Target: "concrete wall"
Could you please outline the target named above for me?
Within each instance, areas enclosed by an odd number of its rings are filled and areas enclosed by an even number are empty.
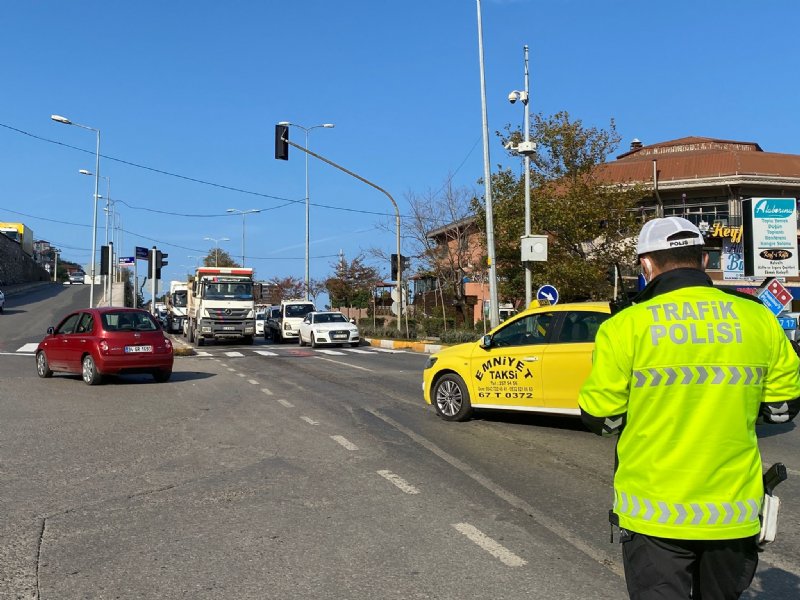
[[[49,273],[34,261],[32,257],[24,253],[20,245],[4,235],[0,234],[0,285],[8,285],[39,281],[48,281],[51,277]]]

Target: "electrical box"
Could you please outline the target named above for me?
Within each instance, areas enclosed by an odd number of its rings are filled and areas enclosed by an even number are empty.
[[[542,262],[547,261],[548,237],[544,235],[521,236],[521,258],[522,262]]]

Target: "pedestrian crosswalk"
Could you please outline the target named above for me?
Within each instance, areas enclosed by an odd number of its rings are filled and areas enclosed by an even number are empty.
[[[345,356],[353,354],[368,355],[374,355],[384,353],[407,353],[407,351],[381,348],[343,348],[339,349],[321,348],[312,349],[308,347],[298,348],[282,348],[277,351],[252,348],[248,349],[225,350],[224,348],[205,347],[201,349],[196,349],[194,355],[198,357],[218,357],[237,358],[255,355],[267,357],[311,356],[315,354],[331,356]]]

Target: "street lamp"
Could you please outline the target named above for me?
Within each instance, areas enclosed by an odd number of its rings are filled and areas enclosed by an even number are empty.
[[[215,242],[215,267],[218,267],[218,259],[219,241],[230,241],[230,238],[225,237],[219,238],[208,237],[204,237],[204,240],[207,240]]]
[[[236,214],[241,214],[242,216],[242,267],[246,266],[245,265],[245,215],[250,214],[258,213],[262,212],[262,209],[254,209],[242,210],[233,208],[229,208],[225,212]]]
[[[309,247],[310,241],[309,214],[310,205],[309,186],[309,182],[308,153],[305,153],[305,252],[305,280],[306,300],[308,301],[310,297],[310,251]],[[286,121],[282,121],[277,125],[297,127],[305,132],[305,148],[309,149],[309,132],[314,129],[319,128],[335,128],[334,124],[328,123],[307,127]]]
[[[110,212],[109,205],[114,202],[110,199],[110,177],[108,176],[100,175],[98,176],[106,180],[107,186],[107,193],[105,197],[106,205],[104,209],[105,215],[105,245],[109,246],[109,214]],[[113,279],[114,267],[110,262],[109,266],[110,274],[106,276],[106,284],[104,288],[104,293],[108,293],[108,297],[111,297],[111,280]],[[85,169],[80,169],[78,173],[85,175],[94,176],[95,174]],[[98,201],[103,197],[99,194],[97,198]]]
[[[96,134],[96,155],[95,178],[95,185],[93,207],[92,247],[90,290],[90,298],[89,307],[94,308],[94,292],[95,272],[96,250],[97,209],[97,201],[99,194],[100,152],[100,130],[92,127],[72,122],[65,117],[58,115],[51,115],[51,119],[59,123],[67,125],[72,125],[95,132]]]

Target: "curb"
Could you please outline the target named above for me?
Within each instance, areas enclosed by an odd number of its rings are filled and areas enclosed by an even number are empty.
[[[372,346],[387,349],[397,349],[410,350],[416,352],[429,354],[441,351],[445,346],[441,344],[434,344],[423,342],[419,342],[399,340],[376,339],[368,338],[363,338]]]

